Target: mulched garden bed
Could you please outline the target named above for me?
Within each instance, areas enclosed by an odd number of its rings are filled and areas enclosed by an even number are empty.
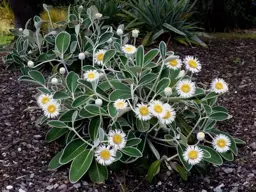
[[[189,180],[185,182],[175,173],[163,169],[150,186],[145,179],[145,173],[139,174],[134,170],[128,169],[123,172],[110,174],[108,181],[104,184],[100,185],[95,185],[89,182],[89,178],[84,178],[81,182],[74,184],[69,183],[68,178],[68,171],[67,166],[56,171],[51,171],[47,170],[47,165],[50,160],[58,149],[57,143],[47,144],[44,140],[44,136],[48,129],[47,126],[35,126],[34,121],[40,114],[29,111],[24,111],[27,107],[37,105],[33,96],[36,92],[35,87],[23,82],[18,82],[19,72],[15,71],[5,71],[1,63],[0,66],[0,190],[4,192],[13,187],[10,191],[20,192],[69,191],[119,191],[123,188],[127,191],[203,191],[201,192],[212,191],[218,192],[225,191],[256,191],[256,92],[255,88],[256,80],[256,40],[209,40],[207,49],[199,47],[193,48],[174,45],[169,48],[180,55],[194,55],[199,57],[203,67],[202,71],[199,75],[197,80],[205,84],[210,83],[213,78],[217,77],[224,78],[230,85],[230,92],[223,96],[220,100],[220,104],[228,108],[233,118],[218,125],[220,129],[227,130],[233,135],[246,141],[248,145],[239,147],[239,153],[234,162],[229,162],[220,167],[211,167],[204,175],[194,174],[190,175]]]

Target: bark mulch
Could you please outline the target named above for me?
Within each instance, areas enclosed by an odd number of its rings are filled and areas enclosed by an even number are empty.
[[[163,169],[150,186],[145,179],[145,174],[139,174],[134,170],[128,169],[121,173],[111,174],[105,184],[97,185],[90,183],[88,178],[84,178],[81,182],[74,184],[69,183],[68,178],[68,168],[64,167],[56,171],[51,171],[47,170],[47,165],[50,160],[59,147],[54,143],[50,144],[45,143],[44,138],[45,134],[48,130],[47,126],[35,126],[34,122],[39,115],[36,112],[24,111],[28,106],[33,106],[36,104],[33,96],[36,92],[35,87],[23,82],[18,82],[19,72],[15,71],[5,71],[1,63],[0,66],[0,188],[3,192],[12,191],[24,192],[65,191],[96,191],[119,191],[123,188],[127,191],[194,191],[202,191],[200,192],[213,191],[217,192],[226,191],[256,191],[256,104],[256,40],[211,40],[208,42],[208,48],[197,47],[193,48],[174,45],[169,48],[181,56],[192,55],[199,57],[203,67],[202,72],[199,74],[197,82],[201,81],[202,83],[209,84],[213,78],[218,77],[223,78],[230,84],[230,92],[225,95],[220,99],[219,104],[227,107],[234,118],[219,124],[219,128],[228,131],[233,135],[246,141],[247,145],[239,147],[239,153],[234,162],[225,162],[223,166],[219,167],[210,167],[204,175],[195,174],[191,174],[188,181],[184,181],[175,173]]]

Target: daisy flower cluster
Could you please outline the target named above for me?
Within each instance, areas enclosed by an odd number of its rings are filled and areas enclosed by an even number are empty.
[[[198,164],[199,163],[203,160],[204,154],[203,150],[199,147],[195,145],[191,145],[193,146],[188,146],[184,152],[183,155],[184,160],[188,162],[189,164],[194,165]],[[214,139],[213,137],[212,145],[215,150],[219,153],[224,153],[230,150],[231,142],[230,138],[223,134],[217,134]],[[197,139],[200,141],[204,140],[205,136],[206,135],[202,132],[199,132],[197,135]]]
[[[116,161],[116,153],[118,150],[122,150],[125,146],[127,141],[126,134],[121,130],[110,130],[107,137],[108,139],[108,145],[102,144],[97,147],[95,151],[95,157],[98,163],[105,166],[109,165]]]
[[[54,118],[58,116],[60,111],[60,104],[55,100],[54,100],[52,95],[46,94],[42,94],[37,98],[37,102],[40,108],[44,111],[44,115],[48,118]]]

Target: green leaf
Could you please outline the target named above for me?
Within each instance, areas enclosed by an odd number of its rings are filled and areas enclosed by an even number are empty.
[[[170,79],[165,77],[166,78],[162,78],[158,83],[156,89],[156,93],[160,93],[163,92],[166,87],[170,87],[169,86],[171,82]]]
[[[101,35],[99,40],[99,44],[103,44],[109,40],[111,37],[112,39],[113,33],[111,32],[105,32],[105,33]]]
[[[208,150],[202,149],[203,153],[203,157],[206,158],[211,158],[211,154],[207,151]]]
[[[138,131],[143,132],[147,132],[150,128],[150,122],[148,121],[142,121],[137,118],[136,119],[136,127]]]
[[[62,32],[61,32],[56,36],[55,43],[57,49],[62,55],[62,57],[67,50],[68,50],[70,43],[71,39],[71,35],[65,31],[64,31]]]
[[[119,90],[123,90],[129,92],[130,92],[130,88],[123,83],[117,80],[111,80],[110,82],[113,86],[115,89]]]
[[[104,64],[108,63],[115,55],[116,54],[116,50],[112,49],[110,50],[109,50],[104,54],[103,61]]]
[[[106,167],[99,164],[95,161],[94,162],[90,168],[89,171],[89,176],[91,180],[95,183],[103,183],[108,177],[108,169]]]
[[[121,152],[128,156],[133,157],[142,157],[142,155],[141,150],[140,152],[137,148],[131,147],[126,147],[122,149]]]
[[[238,138],[234,138],[235,143],[239,145],[245,145],[246,143],[246,142]]]
[[[232,152],[230,150],[224,153],[219,153],[225,160],[229,161],[233,161],[234,160],[234,156]]]
[[[100,111],[102,115],[108,115],[108,114],[105,110],[94,104],[90,104],[86,106],[85,105],[85,110],[92,114],[99,115],[100,115]]]
[[[42,93],[47,94],[51,94],[50,90],[47,90],[49,89],[42,87],[38,87],[40,88],[36,88]]]
[[[151,73],[144,75],[139,81],[139,86],[143,86],[148,84],[155,80],[157,77],[157,75],[153,73]]]
[[[68,130],[69,129],[67,129],[51,128],[46,135],[46,142],[50,143],[51,142],[59,138],[65,134]]]
[[[142,45],[138,47],[136,54],[136,65],[138,66],[142,66],[144,63],[144,48]]]
[[[160,160],[158,159],[160,159],[160,155],[158,151],[149,139],[147,139],[147,140],[149,147],[154,155],[155,155],[156,159]]]
[[[93,151],[91,150],[85,150],[77,156],[73,161],[71,165],[69,175],[70,181],[71,183],[75,183],[81,179],[83,175],[87,172],[90,167],[93,160]]]
[[[204,157],[204,160],[215,165],[222,165],[223,163],[223,161],[219,154],[213,149],[211,147],[205,146],[200,146],[200,148],[208,152],[209,154],[210,152],[211,157],[209,158]]]
[[[56,120],[50,120],[52,121],[48,121],[48,125],[52,127],[59,128],[68,128],[68,127],[64,122]]]
[[[183,156],[183,152],[184,153],[186,149],[183,145],[179,144],[177,147],[178,155],[181,162],[187,171],[189,171],[192,167],[192,165],[188,163],[188,162],[184,160]]]
[[[93,117],[90,122],[89,124],[89,128],[88,129],[89,135],[92,141],[96,140],[99,136],[99,129],[101,125],[101,120],[100,116],[96,116],[98,117]]]
[[[28,74],[31,78],[37,82],[39,83],[37,84],[44,85],[45,85],[45,79],[41,72],[34,70],[32,70],[28,72]]]
[[[203,104],[204,109],[206,113],[206,115],[210,115],[212,113],[212,109],[209,105]]]
[[[66,83],[68,88],[70,92],[74,93],[78,85],[77,79],[78,81],[79,77],[75,72],[71,71],[71,73],[70,71],[66,78]]]
[[[144,65],[142,66],[145,66],[155,59],[158,54],[159,54],[159,50],[157,49],[153,49],[149,51],[148,51],[145,56],[144,59]]]
[[[62,166],[64,164],[59,163],[59,160],[63,152],[64,151],[61,151],[55,155],[49,163],[48,165],[48,169],[50,170],[54,170]]]
[[[138,145],[141,141],[141,139],[139,138],[134,138],[127,140],[126,146],[134,146]]]
[[[159,45],[159,47],[160,53],[162,58],[165,58],[166,54],[166,48],[167,50],[165,42],[161,41]]]
[[[167,28],[169,30],[177,34],[184,36],[186,36],[186,34],[176,28],[171,25],[167,23],[164,23],[163,26]]]
[[[111,117],[115,117],[117,113],[117,111],[114,106],[113,103],[109,103],[108,106],[108,111]]]
[[[151,164],[148,170],[147,179],[150,184],[153,178],[159,171],[161,163],[161,160],[157,160]]]
[[[175,167],[177,171],[184,180],[187,180],[188,176],[188,171],[187,173],[186,169],[183,169],[185,168],[180,165],[178,163]]]
[[[216,112],[212,113],[209,117],[210,119],[218,121],[223,121],[227,119],[228,119],[229,115],[227,113],[223,112]]]
[[[216,106],[211,109],[215,112],[223,112],[228,113],[228,110],[224,107],[220,106]]]
[[[80,107],[80,106],[85,104],[89,99],[89,97],[85,95],[82,95],[78,97],[73,101],[71,106],[74,108]]]
[[[59,162],[63,164],[69,163],[71,161],[75,158],[86,149],[87,145],[88,144],[84,143],[81,139],[76,139],[68,143],[66,147],[65,147],[61,156]]]
[[[66,99],[70,97],[66,92],[62,91],[58,91],[54,93],[53,98],[58,100],[58,99],[62,100],[60,99]]]
[[[130,91],[118,90],[114,90],[109,96],[109,100],[113,102],[117,100],[118,99],[129,99],[131,98],[131,94]]]
[[[60,116],[59,120],[65,122],[71,122],[72,120],[72,116],[75,111],[76,110],[71,110],[67,111]]]

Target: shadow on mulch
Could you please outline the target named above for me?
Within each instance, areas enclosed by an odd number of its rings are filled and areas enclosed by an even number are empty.
[[[209,85],[212,79],[217,77],[226,79],[230,86],[230,92],[225,95],[220,99],[219,104],[228,108],[233,118],[218,125],[220,129],[227,130],[233,135],[246,141],[247,145],[239,148],[239,153],[234,162],[228,162],[219,168],[211,167],[205,175],[192,174],[187,182],[181,180],[177,174],[163,169],[150,186],[146,181],[144,175],[138,175],[134,170],[127,170],[124,172],[114,174],[110,174],[108,181],[104,184],[100,185],[95,185],[85,182],[86,178],[80,183],[73,185],[68,182],[68,171],[67,167],[54,171],[48,171],[46,166],[59,147],[54,144],[46,144],[44,141],[44,136],[48,129],[46,126],[39,127],[34,125],[35,119],[40,115],[35,112],[23,111],[29,106],[34,106],[36,102],[33,96],[36,92],[35,87],[23,82],[18,82],[19,72],[15,71],[5,71],[0,64],[0,159],[0,189],[6,192],[6,186],[11,185],[14,187],[11,191],[19,191],[19,189],[30,192],[57,191],[121,191],[120,182],[125,184],[122,186],[128,191],[141,191],[145,192],[150,191],[209,191],[256,191],[256,183],[255,179],[256,171],[256,89],[256,40],[210,40],[208,43],[208,48],[197,47],[193,48],[174,45],[169,48],[180,56],[191,55],[197,56],[200,60],[203,67],[202,71],[199,75],[197,81]]]

